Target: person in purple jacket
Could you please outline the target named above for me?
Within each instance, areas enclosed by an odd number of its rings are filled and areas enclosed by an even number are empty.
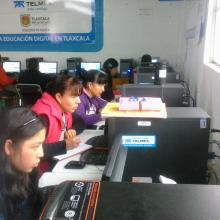
[[[100,98],[102,93],[104,92],[105,85],[107,81],[107,75],[103,71],[95,70],[91,70],[84,72],[82,76],[83,82],[83,92],[81,96],[80,97],[80,103],[76,111],[76,114],[83,119],[87,127],[89,127],[102,120],[101,119],[100,111],[107,103],[107,101],[106,101],[101,98]]]

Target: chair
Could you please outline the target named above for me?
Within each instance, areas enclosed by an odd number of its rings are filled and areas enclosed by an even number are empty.
[[[20,84],[16,84],[16,89],[19,99],[19,105],[22,106],[32,106],[42,95],[42,91],[40,85],[36,84],[26,84],[18,83]]]

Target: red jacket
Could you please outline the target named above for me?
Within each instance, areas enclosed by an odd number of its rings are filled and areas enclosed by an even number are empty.
[[[5,86],[12,84],[16,81],[16,78],[14,77],[8,77],[4,69],[0,66],[0,91],[1,91],[3,90]]]
[[[51,143],[58,142],[60,138],[64,124],[62,117],[62,112],[56,100],[49,94],[45,92],[39,100],[32,106],[32,110],[38,115],[42,115],[47,117],[48,118],[49,126],[47,129],[47,134],[46,138],[45,143]],[[67,129],[70,129],[72,126],[72,117],[71,113],[65,113],[66,123]]]

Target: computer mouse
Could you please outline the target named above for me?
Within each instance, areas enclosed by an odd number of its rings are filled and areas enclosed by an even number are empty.
[[[67,169],[81,169],[85,167],[85,162],[81,161],[71,161],[67,163],[64,167]]]

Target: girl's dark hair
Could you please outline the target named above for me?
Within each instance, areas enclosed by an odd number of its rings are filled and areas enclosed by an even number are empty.
[[[85,71],[82,75],[83,82],[83,86],[86,87],[89,82],[95,83],[103,85],[106,84],[107,80],[107,76],[105,72],[97,70],[88,70],[90,71]]]
[[[0,112],[0,121],[1,119],[0,128],[0,180],[0,204],[2,211],[7,219],[16,213],[19,215],[19,210],[21,201],[27,198],[29,188],[29,181],[28,174],[17,171],[10,162],[7,157],[5,152],[4,147],[6,140],[10,139],[13,143],[13,147],[16,148],[25,141],[29,139],[43,129],[45,129],[45,125],[44,121],[40,118],[28,108],[20,107],[15,107],[17,108],[8,109]],[[12,219],[18,219],[17,217]]]
[[[105,71],[109,71],[111,69],[119,66],[119,64],[117,60],[113,58],[109,58],[104,62],[103,67],[103,68]]]
[[[82,86],[79,81],[79,80],[71,76],[65,75],[61,75],[57,77],[52,81],[48,84],[46,90],[50,95],[55,96],[56,93],[60,93],[62,96],[66,91],[70,90],[72,91],[74,96],[80,96],[82,92]]]

